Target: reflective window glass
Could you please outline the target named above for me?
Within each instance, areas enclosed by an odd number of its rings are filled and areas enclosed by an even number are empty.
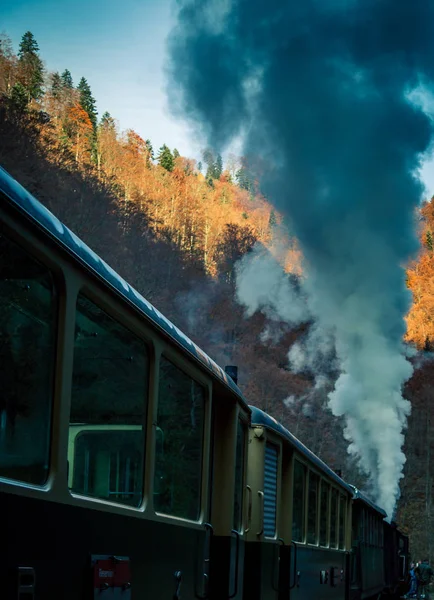
[[[345,549],[345,537],[346,515],[346,499],[344,495],[340,495],[339,521],[339,549]]]
[[[332,488],[331,493],[331,500],[330,523],[330,548],[337,548],[338,541],[337,537],[338,531],[338,525],[337,521],[338,517],[338,491],[334,488]]]
[[[200,513],[205,406],[205,389],[163,356],[160,361],[159,389],[157,422],[162,434],[163,444],[156,454],[155,472],[158,479],[159,494],[154,494],[154,507],[157,512],[193,520],[198,520]]]
[[[48,478],[52,403],[53,399],[53,380],[56,357],[56,303],[53,279],[49,270],[32,257],[18,245],[10,240],[0,231],[0,434],[0,476],[39,485],[44,484]]]
[[[145,343],[85,296],[79,295],[77,304],[69,441],[69,474],[71,490],[76,493],[138,507],[142,498],[144,470],[144,429],[148,389],[148,353]]]
[[[320,513],[320,545],[324,547],[328,546],[328,528],[329,508],[330,486],[326,482],[322,480],[321,483],[321,490]]]
[[[304,522],[305,512],[305,493],[306,469],[304,465],[295,459],[294,464],[293,491],[293,517],[292,536],[294,541],[304,542],[305,538],[305,526]]]
[[[244,477],[245,440],[246,434],[246,428],[240,418],[237,425],[236,453],[235,468],[235,479],[234,502],[233,528],[237,531],[241,531],[242,527],[243,503]]]
[[[317,526],[318,504],[318,498],[319,476],[310,471],[309,476],[308,503],[308,512],[307,535],[307,542],[311,544],[317,544]]]

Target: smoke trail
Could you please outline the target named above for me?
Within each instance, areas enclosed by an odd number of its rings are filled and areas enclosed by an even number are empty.
[[[177,23],[169,39],[172,106],[194,123],[199,123],[211,146],[222,148],[236,136],[244,135],[246,153],[259,155],[269,169],[261,174],[261,187],[290,221],[307,262],[309,306],[321,329],[334,331],[342,372],[329,401],[333,413],[346,417],[346,437],[351,440],[350,451],[357,454],[376,486],[378,503],[392,516],[405,458],[401,450],[409,403],[401,397],[401,386],[413,371],[402,351],[403,317],[409,306],[402,265],[418,249],[411,218],[424,188],[415,176],[431,138],[431,122],[424,112],[410,100],[411,92],[432,81],[434,64],[432,3],[427,0],[396,2],[392,0],[267,0],[180,0]]]

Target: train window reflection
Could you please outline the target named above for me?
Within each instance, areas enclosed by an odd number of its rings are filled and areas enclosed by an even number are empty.
[[[305,527],[304,523],[305,511],[305,493],[306,467],[295,459],[294,464],[293,491],[293,521],[292,536],[295,542],[304,542],[305,538]]]
[[[1,380],[0,401],[0,476],[39,485],[45,484],[48,476],[50,440],[51,410],[53,395],[53,375],[55,356],[56,306],[54,284],[50,271],[0,232],[0,376]]]
[[[338,491],[334,488],[332,488],[331,495],[330,525],[330,548],[337,548],[338,541],[337,537],[338,529],[338,525],[337,521],[338,515]]]
[[[330,487],[324,480],[321,483],[320,516],[320,545],[324,547],[328,547],[328,527],[329,509]]]
[[[233,528],[237,531],[241,531],[242,525],[243,494],[244,486],[244,468],[245,446],[246,429],[240,418],[237,425],[236,455],[235,468],[235,480],[234,503]]]
[[[344,495],[340,495],[339,518],[339,549],[345,549],[345,536],[346,514],[346,499]]]
[[[309,472],[308,504],[307,542],[310,544],[317,544],[317,530],[318,498],[319,476],[312,472]]]
[[[157,421],[164,434],[164,448],[156,452],[155,465],[155,472],[159,474],[158,484],[160,492],[154,496],[154,507],[157,512],[193,520],[198,520],[200,513],[205,406],[205,389],[163,356],[160,363],[158,410]]]
[[[145,344],[138,338],[87,298],[80,294],[77,304],[69,442],[69,484],[72,491],[76,493],[138,507],[142,497],[144,461],[144,433],[145,411],[148,387],[148,354]]]

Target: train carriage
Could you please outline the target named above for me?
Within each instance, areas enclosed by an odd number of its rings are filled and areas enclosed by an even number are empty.
[[[299,600],[310,598],[326,600],[330,598],[344,600],[348,593],[347,587],[349,567],[350,532],[352,488],[347,484],[278,422],[258,408],[251,407],[252,411],[248,461],[249,511],[251,517],[246,538],[245,572],[246,576],[245,587],[248,599],[281,600],[288,598]]]
[[[225,564],[235,563],[231,547],[242,525],[242,512],[246,434],[251,410],[231,378],[18,184],[1,169],[0,174],[0,506],[2,541],[0,552],[0,575],[8,598],[60,598],[70,600],[98,597],[107,589],[123,598],[181,598],[207,597],[218,588],[221,598],[233,594],[235,582],[220,580],[213,586],[210,559],[212,552]]]
[[[371,501],[354,486],[353,500],[352,541],[350,600],[363,600],[377,596],[383,589],[385,585],[384,561],[383,557],[384,547],[383,524],[386,513]]]

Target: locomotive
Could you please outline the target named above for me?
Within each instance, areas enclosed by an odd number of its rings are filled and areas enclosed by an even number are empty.
[[[93,599],[152,600],[359,600],[378,597],[386,585],[396,590],[405,580],[408,567],[408,539],[392,524],[386,524],[384,511],[338,475],[270,415],[249,404],[236,384],[236,370],[231,377],[0,167],[0,505],[1,525],[0,574],[5,598],[81,600]]]

